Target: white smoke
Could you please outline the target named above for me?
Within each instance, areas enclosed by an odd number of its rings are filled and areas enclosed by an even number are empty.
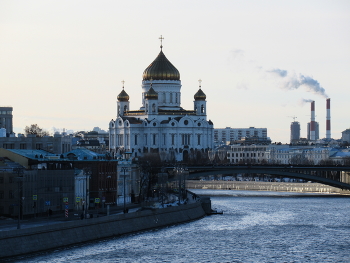
[[[318,95],[328,98],[323,87],[321,87],[320,83],[316,80],[309,76],[305,76],[299,73],[300,74],[289,74],[288,71],[279,69],[268,70],[267,72],[272,74],[282,80],[281,84],[281,88],[289,90],[298,89],[301,87],[305,89],[307,92],[311,92]]]
[[[315,100],[307,99],[301,99],[299,102],[300,105],[302,106],[306,104],[306,103],[310,103]]]

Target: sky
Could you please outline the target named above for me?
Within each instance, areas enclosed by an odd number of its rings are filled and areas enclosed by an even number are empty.
[[[315,101],[316,120],[319,124],[321,139],[326,135],[326,98],[331,98],[331,120],[332,138],[341,139],[341,132],[350,127],[349,101],[350,93],[350,1],[346,0],[240,1],[229,0],[215,1],[197,0],[157,1],[74,1],[0,0],[0,106],[12,106],[15,133],[23,133],[25,126],[36,124],[50,132],[66,130],[89,131],[96,127],[107,130],[109,121],[116,118],[116,101],[124,80],[125,91],[130,95],[130,109],[135,110],[141,108],[141,95],[142,73],[160,52],[160,36],[164,36],[163,53],[180,72],[182,97],[181,106],[188,110],[193,109],[193,96],[198,90],[198,79],[202,80],[201,86],[207,97],[207,116],[214,124],[214,128],[267,128],[268,136],[275,142],[290,143],[290,123],[295,119],[301,126],[301,137],[306,137],[307,125],[310,120],[310,101]]]

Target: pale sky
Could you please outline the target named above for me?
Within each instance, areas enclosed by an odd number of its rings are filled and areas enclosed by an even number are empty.
[[[246,128],[250,127],[267,128],[269,137],[275,142],[290,143],[290,125],[295,115],[301,126],[301,136],[306,138],[306,129],[310,116],[310,100],[315,100],[316,119],[319,123],[321,138],[325,137],[326,117],[326,97],[331,98],[331,115],[332,137],[339,140],[342,131],[350,127],[349,101],[350,93],[350,1],[346,0],[237,1],[180,1],[72,1],[0,0],[0,106],[13,106],[15,133],[22,133],[25,126],[35,123],[51,132],[55,129],[90,130],[97,126],[107,131],[109,121],[116,118],[116,98],[122,89],[121,81],[125,79],[125,91],[130,95],[130,109],[135,110],[141,108],[141,88],[143,71],[156,57],[160,50],[159,36],[163,35],[164,54],[180,72],[182,84],[182,108],[193,109],[193,95],[198,91],[198,80],[202,78],[202,90],[207,94],[207,113],[215,128]]]

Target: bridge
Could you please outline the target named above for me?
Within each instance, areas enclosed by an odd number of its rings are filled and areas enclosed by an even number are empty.
[[[187,179],[198,179],[201,177],[216,175],[247,174],[259,174],[272,175],[290,178],[305,179],[303,180],[316,182],[350,191],[350,166],[312,166],[276,165],[238,165],[218,166],[212,165],[210,166],[186,166],[186,170],[189,174]],[[176,169],[176,167],[167,167],[168,171]],[[346,172],[348,173],[341,173]]]

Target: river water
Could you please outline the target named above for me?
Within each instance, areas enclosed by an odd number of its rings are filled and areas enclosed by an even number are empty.
[[[37,253],[29,256],[15,258],[15,262],[183,262],[346,262],[350,262],[350,198],[336,196],[264,192],[219,190],[194,190],[194,192],[212,196],[212,207],[223,211],[223,215],[212,215],[199,220],[175,226],[88,243],[48,252]]]

